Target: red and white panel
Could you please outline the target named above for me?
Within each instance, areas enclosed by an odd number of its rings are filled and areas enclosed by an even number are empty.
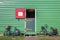
[[[25,8],[16,8],[16,18],[25,18]]]

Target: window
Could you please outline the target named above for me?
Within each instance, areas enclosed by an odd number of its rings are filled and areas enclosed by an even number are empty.
[[[26,18],[35,18],[35,9],[26,9]]]

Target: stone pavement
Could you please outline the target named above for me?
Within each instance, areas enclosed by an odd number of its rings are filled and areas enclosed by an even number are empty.
[[[25,36],[25,40],[37,40],[37,36]]]

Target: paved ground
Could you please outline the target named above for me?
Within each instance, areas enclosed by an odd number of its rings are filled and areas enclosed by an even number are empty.
[[[0,36],[3,36],[3,34],[0,34]]]
[[[37,36],[25,36],[25,40],[37,40]]]

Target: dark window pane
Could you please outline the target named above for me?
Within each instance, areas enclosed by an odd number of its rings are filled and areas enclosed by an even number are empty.
[[[26,18],[35,18],[35,9],[26,9]]]

